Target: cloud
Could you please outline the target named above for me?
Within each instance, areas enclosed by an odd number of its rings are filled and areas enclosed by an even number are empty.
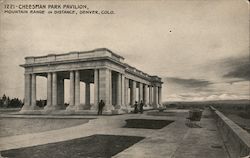
[[[250,62],[248,63],[243,63],[240,65],[234,67],[233,70],[232,70],[224,75],[223,76],[223,77],[230,78],[239,78],[245,80],[250,80]]]
[[[229,67],[228,72],[223,75],[224,78],[239,79],[245,80],[248,81],[250,80],[250,62],[249,55],[247,56],[243,56],[235,58],[229,58],[224,61],[225,62],[225,66]],[[236,81],[238,81],[237,79]]]
[[[187,88],[192,88],[196,89],[207,87],[212,84],[213,84],[212,82],[202,79],[187,79],[175,77],[167,77],[163,80],[165,80],[167,84],[168,82],[176,84],[183,86]]]

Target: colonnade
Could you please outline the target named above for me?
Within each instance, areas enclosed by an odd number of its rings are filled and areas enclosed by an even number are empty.
[[[146,84],[129,79],[126,78],[125,87],[129,87],[126,85],[129,84],[129,80],[131,82],[130,91],[130,97],[129,104],[132,105],[137,101],[137,102],[144,101],[142,102],[146,105],[154,106],[152,107],[157,108],[160,104],[161,106],[161,96],[160,96],[162,92],[162,88],[156,85],[150,84],[152,85]],[[138,97],[136,100],[136,89],[138,86]],[[126,97],[128,97],[127,94]],[[127,101],[127,98],[126,99]]]
[[[128,111],[136,101],[138,102],[143,101],[146,105],[156,108],[161,105],[162,85],[161,77],[149,75],[125,63],[123,57],[106,48],[99,48],[89,51],[71,52],[60,54],[50,54],[43,56],[33,56],[25,57],[25,64],[19,65],[25,69],[25,103],[22,110],[33,110],[38,109],[36,106],[36,93],[37,89],[36,76],[47,77],[47,104],[44,109],[45,110],[52,111],[62,109],[66,109],[66,111],[82,111],[87,110],[95,112],[98,108],[98,103],[102,100],[105,102],[104,111],[108,113],[116,113],[120,111]],[[66,107],[64,96],[65,88],[65,79],[69,80],[69,105]],[[81,95],[80,90],[80,83],[85,81],[85,105],[80,104]],[[94,92],[90,92],[90,84],[94,84]],[[91,98],[95,99],[93,105],[90,102]]]
[[[90,84],[93,83],[94,85],[94,105],[88,110],[97,110],[100,99],[104,101],[106,105],[104,108],[104,110],[108,111],[116,109],[126,109],[130,107],[137,101],[138,102],[143,101],[145,105],[150,106],[157,108],[161,104],[161,100],[162,90],[161,85],[150,82],[143,83],[139,81],[130,78],[124,73],[117,72],[107,68],[101,68],[99,69],[92,69],[94,76],[93,81],[85,82],[85,105],[90,105]],[[80,76],[81,70],[71,70],[66,73],[69,73],[69,78],[65,78],[59,75],[61,72],[47,72],[46,76],[47,78],[47,104],[43,110],[56,110],[64,108],[64,79],[70,79],[69,92],[69,104],[66,110],[84,110],[84,105],[80,103],[80,84],[81,80]],[[34,73],[25,73],[25,104],[23,109],[27,109],[32,110],[36,109],[36,78],[38,74]]]

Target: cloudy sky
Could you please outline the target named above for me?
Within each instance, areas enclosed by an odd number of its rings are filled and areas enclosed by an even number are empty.
[[[12,3],[17,5],[24,4],[24,1],[6,1],[2,0],[1,6],[0,37],[0,96],[4,93],[13,97],[23,97],[24,70],[18,65],[24,63],[24,56],[46,55],[50,53],[65,53],[71,51],[78,51],[91,50],[96,48],[105,47],[124,57],[127,63],[145,72],[161,76],[164,82],[163,91],[163,101],[170,101],[181,100],[188,101],[199,100],[248,99],[250,91],[249,86],[250,74],[249,69],[250,65],[249,48],[249,11],[248,7],[249,3],[245,0],[194,0],[190,1],[186,0],[146,1],[129,1],[125,2],[119,1],[83,1],[71,1],[70,4],[79,4],[87,5],[92,10],[112,10],[116,13],[112,15],[52,15],[8,14],[4,13],[4,4]],[[25,4],[44,4],[40,1],[26,1]],[[42,98],[46,97],[46,92],[38,92],[38,98]],[[58,4],[59,1],[50,2],[50,4]],[[70,3],[65,1],[60,3],[69,4]]]

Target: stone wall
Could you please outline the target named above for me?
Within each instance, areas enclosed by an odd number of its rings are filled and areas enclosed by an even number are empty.
[[[220,132],[225,145],[229,153],[231,158],[238,158],[242,157],[247,156],[250,154],[250,134],[235,123],[225,116],[215,108],[211,107],[211,108],[214,112],[216,118],[217,126]]]

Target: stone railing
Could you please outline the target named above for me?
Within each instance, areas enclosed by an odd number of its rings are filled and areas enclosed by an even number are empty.
[[[156,76],[151,76],[151,80],[154,82],[162,82],[160,77]]]
[[[161,80],[161,78],[157,76],[153,76],[149,75],[148,74],[141,71],[125,63],[126,69],[127,72],[131,73],[140,77],[144,77],[142,78],[149,80],[150,82],[163,83]]]
[[[134,67],[131,66],[127,64],[125,64],[126,68],[126,72],[127,71],[131,73],[145,78],[149,79],[152,77],[146,73],[143,72],[139,70]]]
[[[250,134],[235,123],[225,116],[220,112],[218,110],[211,106],[211,110],[213,110],[216,117],[217,126],[221,134],[223,140],[227,148],[231,158],[239,158],[247,156],[250,154]]]
[[[117,61],[122,62],[123,62],[124,58],[120,56],[105,48],[99,48],[101,49],[96,49],[91,51],[79,52],[72,52],[61,54],[49,54],[45,56],[39,56],[33,57],[35,56],[26,57],[25,60],[25,64],[30,64],[43,63],[59,61],[76,60],[83,59],[87,59],[101,57],[109,57]]]

